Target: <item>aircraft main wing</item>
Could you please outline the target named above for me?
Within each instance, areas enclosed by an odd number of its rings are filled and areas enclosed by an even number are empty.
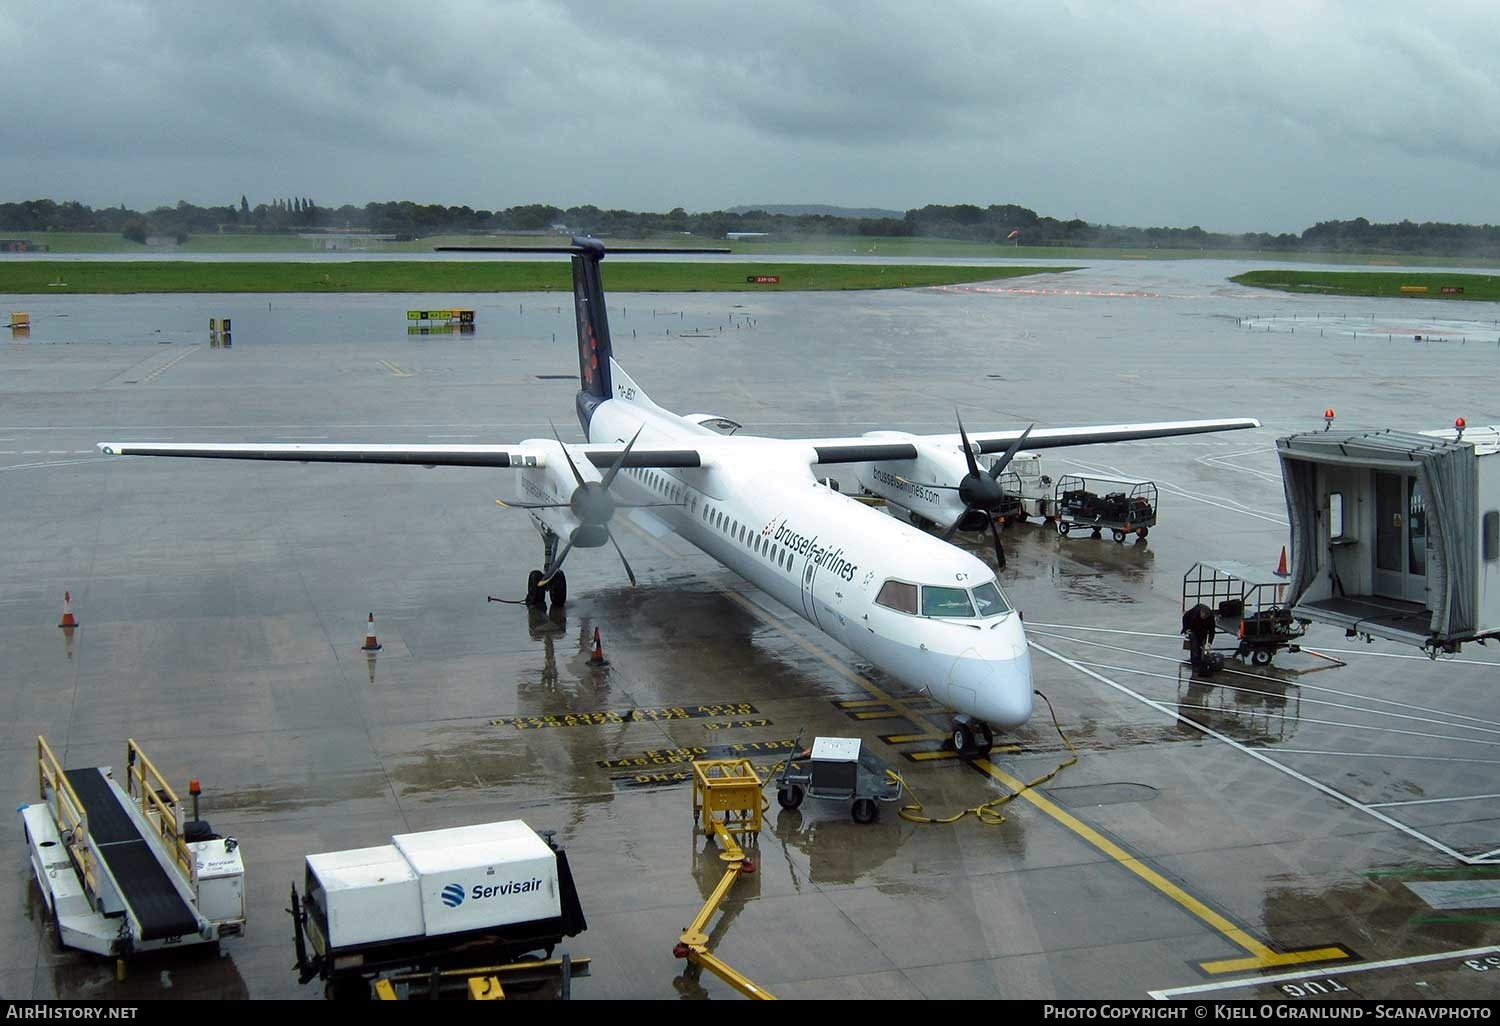
[[[555,458],[558,450],[555,443],[523,443],[516,445],[334,444],[278,443],[161,443],[101,442],[96,445],[106,455],[180,457],[304,462],[411,464],[431,467],[442,466],[507,468],[545,466],[549,455]],[[627,468],[701,467],[701,455],[696,449],[670,450],[631,449],[622,465]],[[576,445],[570,449],[601,470],[612,467],[625,446]]]
[[[1147,439],[1261,427],[1260,421],[1249,418],[1160,422],[1033,429],[1024,443],[1028,450]],[[960,435],[956,434],[914,435],[911,441],[865,437],[813,439],[798,440],[812,447],[816,454],[815,464],[879,462],[917,458],[917,443],[946,447],[961,448]],[[1022,433],[1021,429],[1001,432],[969,432],[969,438],[981,454],[1004,452]]]

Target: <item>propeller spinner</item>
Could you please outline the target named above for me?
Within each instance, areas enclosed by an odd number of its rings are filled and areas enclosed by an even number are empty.
[[[950,540],[961,524],[974,512],[983,512],[994,542],[998,567],[1006,566],[1006,558],[994,520],[1004,496],[997,479],[1013,459],[1035,426],[1031,424],[1014,440],[1000,459],[996,460],[988,472],[981,470],[976,461],[973,449],[959,415],[955,412],[968,472],[956,488],[966,508],[947,529],[941,537],[945,541]],[[925,487],[953,488],[955,486],[937,486],[929,485]]]

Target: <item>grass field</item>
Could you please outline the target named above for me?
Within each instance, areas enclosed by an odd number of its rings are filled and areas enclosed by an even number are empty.
[[[0,262],[0,294],[203,293],[249,293],[442,292],[465,293],[571,291],[571,268],[566,260],[551,261],[367,261],[346,263],[147,261],[59,261],[29,260]],[[973,266],[635,262],[609,261],[602,268],[607,289],[630,292],[700,292],[851,290],[915,287],[999,279],[1071,269],[1054,267],[979,267]],[[778,284],[748,282],[754,276],[780,276]]]
[[[1275,269],[1253,271],[1231,278],[1236,284],[1306,294],[1455,299],[1460,300],[1500,301],[1500,275],[1423,273],[1298,271]],[[1463,290],[1445,292],[1445,288]]]

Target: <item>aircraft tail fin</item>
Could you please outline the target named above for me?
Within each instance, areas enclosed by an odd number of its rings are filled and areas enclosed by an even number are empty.
[[[611,362],[612,350],[600,266],[606,250],[597,239],[573,237],[572,245],[573,285],[580,371],[580,389],[577,399],[580,420],[586,428],[594,407],[612,396]]]

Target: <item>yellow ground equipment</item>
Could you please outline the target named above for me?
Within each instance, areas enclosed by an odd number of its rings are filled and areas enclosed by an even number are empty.
[[[708,950],[709,938],[706,928],[740,875],[755,872],[755,863],[745,855],[736,834],[747,844],[755,843],[762,825],[762,815],[768,804],[762,792],[764,783],[747,759],[697,761],[693,763],[693,811],[695,822],[706,836],[714,837],[721,850],[719,858],[726,864],[724,875],[703,905],[697,917],[683,932],[673,952],[675,957],[687,959],[693,972],[707,969],[745,996],[756,1000],[775,1000],[773,995],[715,956]]]
[[[504,1000],[516,994],[531,996],[537,988],[552,985],[553,991],[536,995],[567,1000],[571,995],[572,978],[590,976],[591,958],[575,958],[565,954],[557,958],[439,971],[405,973],[379,977],[374,983],[373,994],[378,1000],[431,999],[446,997],[463,997],[469,1000]]]

